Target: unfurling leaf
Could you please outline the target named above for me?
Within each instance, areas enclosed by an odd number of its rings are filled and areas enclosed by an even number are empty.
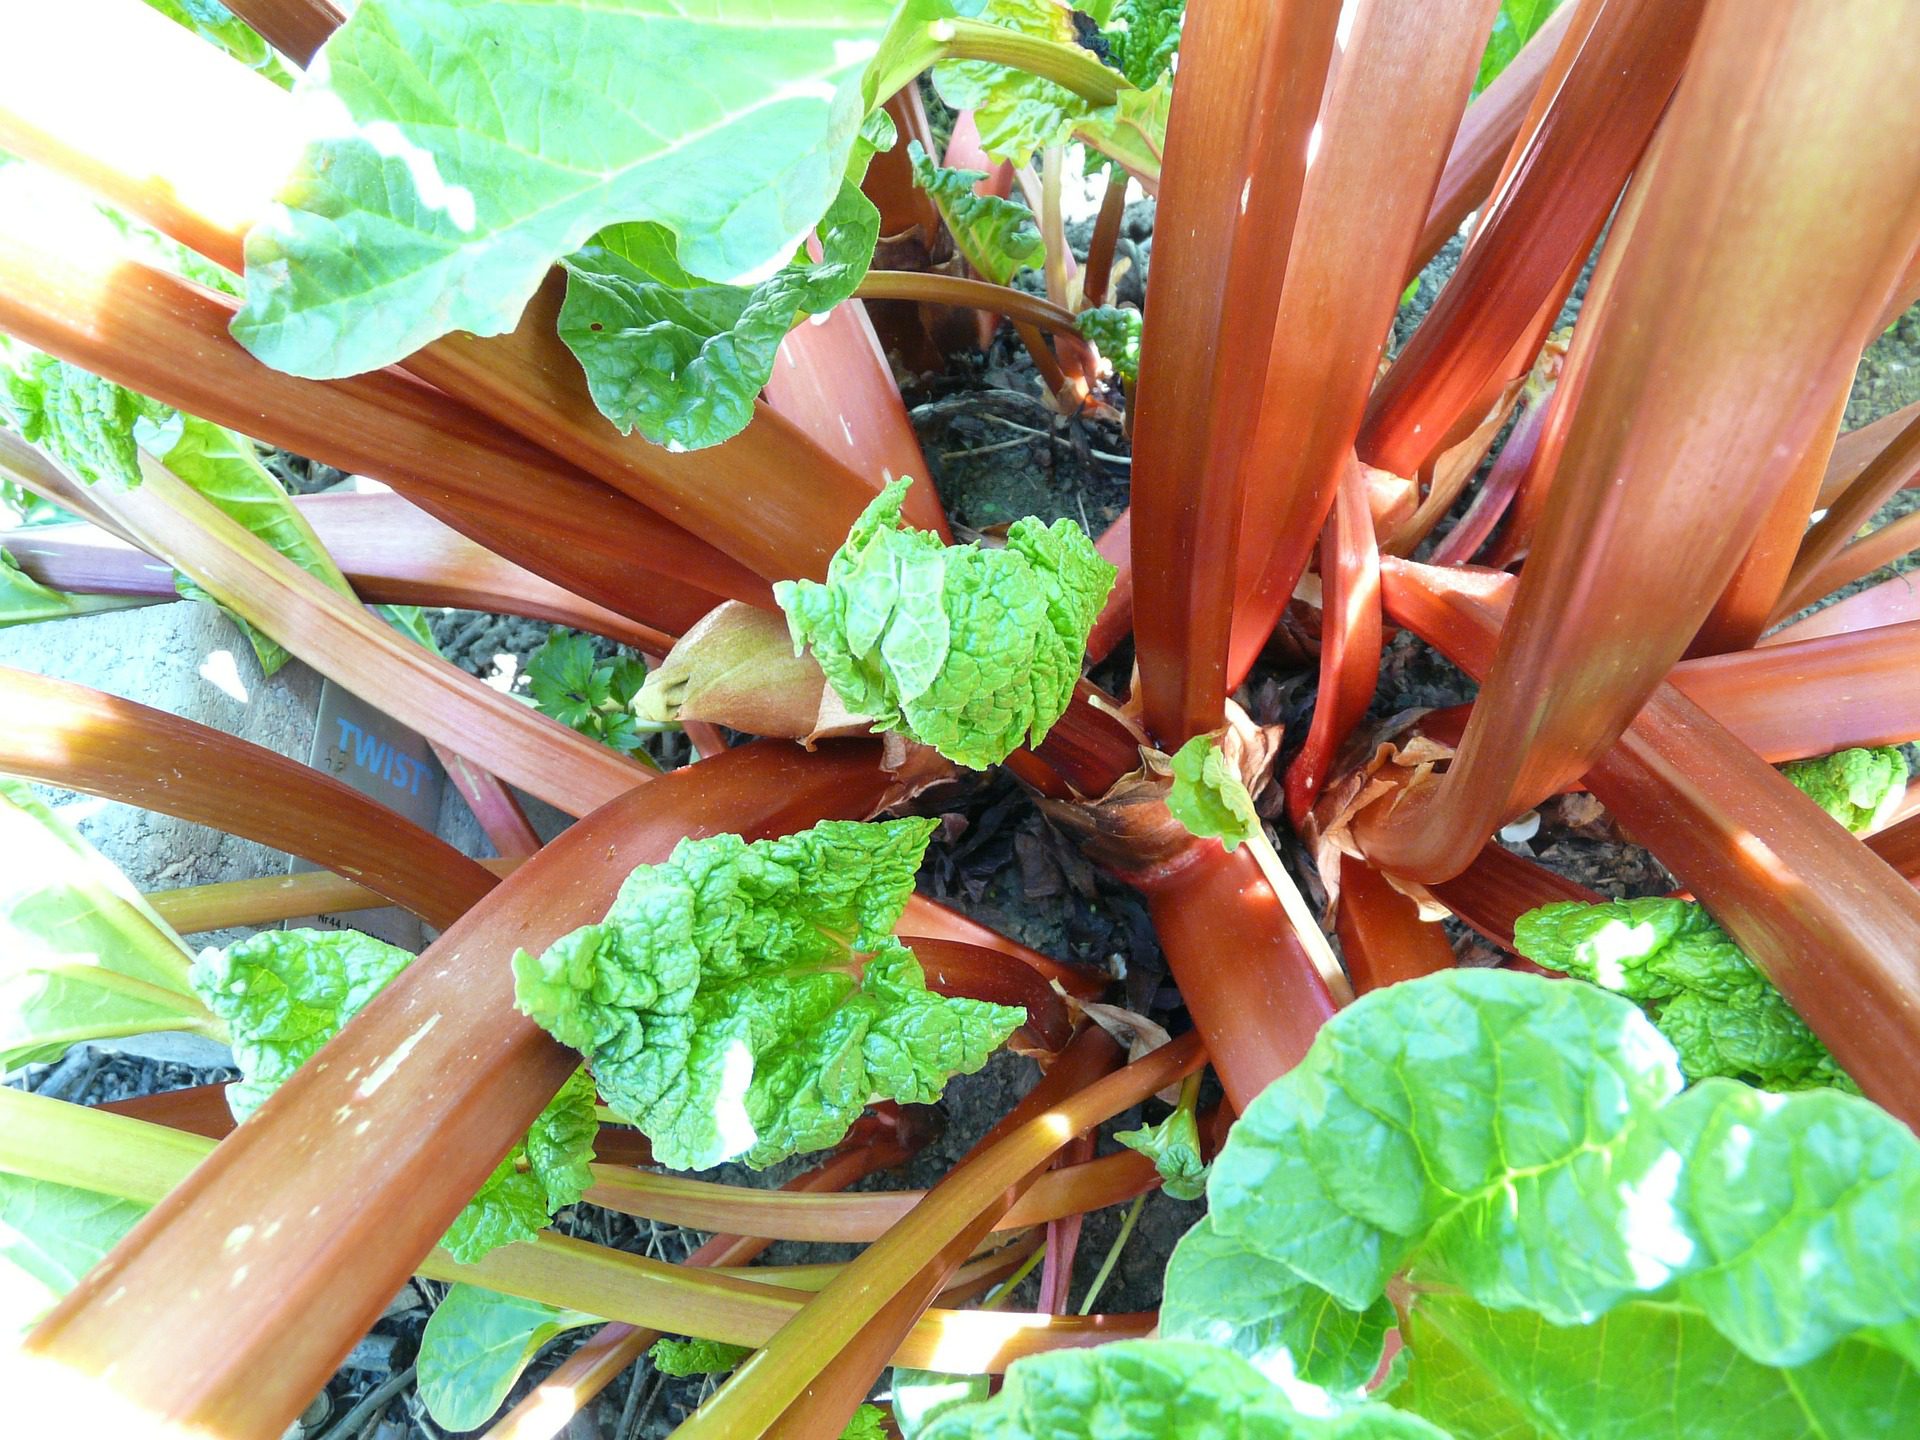
[[[1910,1222],[1920,1203],[1920,1141],[1877,1106],[1828,1089],[1781,1097],[1718,1078],[1684,1091],[1673,1052],[1632,1004],[1603,990],[1506,972],[1460,970],[1375,991],[1327,1022],[1304,1060],[1248,1107],[1213,1166],[1208,1220],[1184,1241],[1168,1273],[1168,1331],[1220,1338],[1292,1383],[1325,1384],[1332,1402],[1378,1350],[1373,1340],[1329,1357],[1306,1344],[1342,1327],[1361,1337],[1394,1274],[1409,1285],[1402,1319],[1415,1381],[1394,1398],[1467,1435],[1622,1436],[1643,1432],[1650,1415],[1697,1435],[1873,1434],[1872,1417],[1920,1397],[1920,1235]],[[1698,1407],[1687,1377],[1736,1375],[1753,1404]],[[1459,1394],[1486,1398],[1485,1418],[1463,1426]],[[1245,1285],[1210,1302],[1206,1291],[1240,1271]],[[1312,1378],[1330,1358],[1339,1385]]]
[[[452,1284],[429,1319],[421,1336],[417,1361],[418,1392],[432,1419],[446,1429],[465,1431],[481,1427],[494,1415],[530,1362],[549,1342],[571,1329],[602,1323],[599,1317],[464,1283]]]
[[[1896,746],[1851,749],[1781,766],[1782,775],[1824,809],[1833,819],[1855,834],[1865,834],[1887,824],[1904,797],[1909,775],[1904,753]]]
[[[229,1087],[227,1097],[237,1119],[243,1120],[322,1047],[413,959],[409,952],[355,931],[266,930],[223,950],[204,950],[192,970],[193,987],[228,1027],[242,1079]],[[593,1086],[577,1071],[543,1110],[525,1136],[512,1147],[451,1226],[442,1242],[457,1261],[471,1264],[498,1246],[533,1238],[559,1208],[578,1200],[590,1183],[589,1166],[596,1127]]]
[[[750,286],[705,283],[680,267],[671,230],[657,223],[611,226],[566,260],[567,292],[558,320],[559,333],[581,364],[597,408],[624,434],[636,429],[651,442],[690,450],[720,443],[746,427],[787,333],[803,316],[824,314],[852,294],[870,266],[879,230],[879,213],[852,179],[846,182],[816,228],[823,256],[816,262],[803,253],[766,280]]]
[[[171,408],[47,355],[14,347],[10,351],[0,347],[0,358],[11,358],[12,366],[0,370],[0,410],[27,441],[39,446],[77,478],[89,485],[107,479],[130,488],[140,483],[134,425],[141,420],[163,421],[175,414]]]
[[[866,117],[905,77],[885,73],[894,25],[925,30],[924,7],[879,0],[715,0],[694,10],[641,0],[477,6],[465,0],[363,0],[323,48],[297,92],[313,125],[305,156],[247,243],[247,302],[233,333],[268,365],[322,379],[377,369],[454,330],[492,336],[511,329],[550,268],[611,225],[652,224],[673,235],[677,265],[702,280],[751,286],[785,265],[835,200]]]
[[[1171,108],[1173,78],[1169,73],[1145,89],[1122,89],[1113,105],[1091,110],[1076,123],[1073,134],[1078,140],[1147,181],[1157,181],[1161,172]]]
[[[1137,382],[1142,332],[1142,314],[1132,307],[1100,306],[1081,312],[1076,318],[1078,332],[1096,348],[1112,367],[1116,376],[1128,385]]]
[[[753,1352],[750,1347],[694,1337],[686,1339],[665,1338],[658,1341],[651,1347],[649,1354],[657,1370],[666,1375],[683,1378],[694,1375],[724,1374],[733,1370]]]
[[[1007,285],[1020,268],[1038,266],[1044,261],[1045,245],[1032,213],[1022,204],[993,195],[976,194],[974,186],[985,178],[985,172],[936,166],[916,141],[908,144],[915,183],[932,198],[963,257],[978,273],[995,284]]]
[[[522,950],[514,959],[517,1005],[562,1042],[585,1054],[601,1093],[617,1116],[649,1135],[657,1162],[676,1169],[703,1168],[739,1155],[756,1167],[838,1142],[865,1106],[879,1097],[919,1104],[937,1099],[948,1076],[977,1069],[1023,1019],[1022,1010],[930,993],[914,954],[890,934],[908,899],[933,820],[908,819],[878,823],[826,822],[792,836],[749,843],[734,834],[682,841],[664,864],[638,867],[624,883],[605,920],[564,936],[537,958]]]
[[[920,1435],[920,1440],[1447,1440],[1442,1431],[1414,1416],[1373,1404],[1330,1414],[1312,1414],[1296,1408],[1282,1391],[1242,1359],[1216,1346],[1188,1341],[1121,1341],[1086,1349],[1064,1349],[1016,1360],[1008,1369],[1003,1389],[992,1399],[943,1411]]]
[[[1515,923],[1515,949],[1539,965],[1564,972],[1642,1003],[1655,1025],[1677,1049],[1683,1073],[1696,1080],[1714,1076],[1749,1078],[1778,1091],[1829,1085],[1854,1092],[1858,1089],[1770,981],[1696,901],[1653,897],[1593,904],[1561,902],[1526,912]]]
[[[979,770],[1001,761],[1019,745],[1041,742],[1070,701],[1091,626],[1117,574],[1073,521],[1060,520],[1050,528],[1029,517],[1013,524],[1003,549],[942,545],[932,534],[900,528],[907,481],[895,481],[865,510],[830,563],[827,582],[782,582],[774,587],[798,649],[809,646],[848,711],[873,718],[876,730],[903,730],[957,763]]]
[[[220,1023],[195,996],[187,977],[193,959],[179,938],[126,878],[21,782],[0,777],[0,851],[8,862],[0,874],[0,1072],[31,1062],[53,1063],[76,1042],[179,1029],[221,1037]]]
[[[1219,838],[1228,853],[1261,832],[1261,822],[1250,795],[1212,735],[1199,735],[1186,742],[1171,760],[1173,782],[1167,798],[1168,811],[1192,834],[1201,838]]]
[[[1134,1130],[1116,1133],[1113,1138],[1119,1143],[1152,1159],[1161,1178],[1164,1191],[1175,1199],[1191,1201],[1203,1195],[1209,1166],[1203,1161],[1194,1105],[1197,1087],[1190,1084],[1182,1087],[1180,1101],[1163,1121]]]

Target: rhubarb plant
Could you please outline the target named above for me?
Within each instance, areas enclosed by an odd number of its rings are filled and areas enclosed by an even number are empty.
[[[935,821],[907,819],[872,823],[828,821],[792,836],[748,843],[734,834],[682,841],[663,864],[641,866],[628,877],[603,921],[573,931],[536,956],[521,950],[513,960],[517,1004],[560,1041],[582,1052],[613,1114],[647,1134],[659,1163],[692,1170],[740,1156],[756,1167],[838,1142],[864,1107],[877,1097],[919,1103],[936,1099],[949,1075],[976,1071],[1025,1017],[1020,1009],[930,993],[912,951],[892,936]]]
[[[788,619],[797,652],[809,648],[848,711],[871,718],[877,730],[900,730],[960,764],[979,770],[1002,761],[1022,743],[1042,743],[1071,700],[1090,628],[1117,574],[1072,520],[1049,526],[1028,517],[1010,526],[1004,548],[942,545],[935,537],[905,527],[901,515],[908,483],[896,480],[866,509],[831,562],[826,582],[782,581],[774,592]]]
[[[1046,248],[1032,214],[1024,205],[990,194],[975,193],[977,184],[988,177],[983,171],[936,166],[916,142],[908,143],[914,181],[934,202],[958,249],[975,271],[994,284],[1007,285],[1020,269],[1040,265]]]

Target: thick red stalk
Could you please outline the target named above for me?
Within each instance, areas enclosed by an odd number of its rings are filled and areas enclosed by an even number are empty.
[[[1868,1095],[1911,1126],[1920,1123],[1920,897],[1901,875],[1675,687],[1661,683],[1617,743],[1599,758],[1586,777],[1591,792],[1696,895],[1782,993]],[[1396,564],[1384,578],[1389,613],[1430,641],[1470,674],[1484,674],[1494,654],[1500,607],[1481,589],[1454,584],[1457,573]]]
[[[336,28],[344,22],[345,16],[330,0],[234,0],[227,7],[297,65],[305,67]]]
[[[1899,623],[1920,620],[1920,586],[1907,576],[1898,576],[1817,611],[1764,637],[1756,643],[1759,649],[1792,641],[1859,632]],[[1920,536],[1916,536],[1915,543],[1920,546]]]
[[[1121,512],[1097,541],[1096,548],[1101,555],[1116,567],[1117,575],[1113,589],[1090,631],[1087,650],[1090,661],[1096,664],[1106,659],[1131,630],[1133,605],[1133,578],[1131,554],[1131,508]]]
[[[1403,284],[1413,281],[1492,191],[1564,36],[1577,4],[1563,3],[1493,82],[1465,108],[1404,276]]]
[[[1864,577],[1920,547],[1920,511],[1915,511],[1880,526],[1848,544],[1830,559],[1807,576],[1803,590],[1808,605],[1841,587]],[[1793,609],[1783,606],[1776,618],[1785,618]]]
[[[1768,9],[1760,24],[1741,7],[1715,1],[1635,202],[1627,244],[1611,243],[1595,284],[1606,294],[1594,322],[1580,326],[1560,387],[1575,400],[1541,528],[1473,718],[1445,780],[1415,792],[1389,816],[1363,818],[1362,844],[1374,863],[1427,884],[1459,873],[1498,823],[1581,776],[1618,736],[1689,642],[1743,555],[1828,407],[1822,377],[1852,367],[1876,303],[1920,233],[1920,52],[1895,41],[1896,19],[1871,7],[1789,4]],[[1777,289],[1796,298],[1760,322],[1752,296]],[[1890,93],[1910,100],[1891,112],[1880,102]]]
[[[1543,427],[1544,417],[1554,391],[1551,387],[1526,405],[1465,515],[1448,532],[1432,553],[1431,564],[1442,565],[1470,563],[1509,509],[1530,476]]]
[[[1816,508],[1824,509],[1832,505],[1853,481],[1906,426],[1920,416],[1920,400],[1890,414],[1840,435],[1834,445],[1830,461],[1816,500]]]
[[[432,747],[448,779],[457,789],[498,856],[504,858],[525,858],[536,852],[542,843],[514,795],[500,779],[436,741]]]
[[[783,833],[832,815],[860,819],[899,797],[873,742],[828,742],[811,756],[784,742],[741,746],[613,802],[561,835],[450,928],[152,1212],[31,1334],[27,1350],[185,1429],[197,1425],[235,1440],[278,1436],[346,1354],[492,1168],[579,1061],[514,1009],[509,959],[517,948],[541,949],[571,929],[598,919],[635,865],[662,861],[681,838],[729,831],[755,836]],[[198,1298],[218,1287],[221,1305]]]
[[[1596,903],[1605,897],[1495,844],[1488,844],[1460,875],[1430,887],[1431,893],[1469,927],[1501,947],[1511,951],[1515,923],[1520,916],[1543,905],[1562,902]]]
[[[1373,702],[1383,646],[1379,598],[1379,560],[1364,473],[1350,455],[1321,545],[1322,614],[1319,688],[1307,738],[1285,774],[1287,811],[1297,827],[1318,798],[1320,785],[1335,754]]]
[[[1772,616],[1775,622],[1821,597],[1821,572],[1853,540],[1894,492],[1920,478],[1920,416],[1901,429],[1831,505],[1826,515],[1805,532]]]
[[[1357,995],[1453,967],[1456,957],[1439,923],[1421,920],[1417,903],[1391,886],[1381,873],[1349,855],[1340,857],[1340,894],[1335,918],[1343,959]]]
[[[1006,199],[1011,196],[1015,178],[1014,167],[1009,161],[993,161],[987,156],[981,143],[977,124],[971,110],[962,110],[956,116],[941,163],[947,168],[969,169],[982,172],[983,176],[972,188],[979,196]],[[982,310],[975,314],[975,338],[980,349],[985,350],[990,347],[1000,324],[999,314]]]
[[[1246,400],[1260,367],[1250,366],[1226,382],[1233,403],[1258,419],[1240,462],[1248,473],[1237,557],[1229,686],[1243,680],[1298,585],[1351,456],[1353,441],[1403,287],[1404,262],[1439,178],[1448,141],[1458,123],[1495,6],[1485,0],[1429,6],[1406,0],[1372,0],[1360,8],[1317,120],[1321,143],[1307,175],[1278,309],[1266,338],[1263,402],[1255,408]]]
[[[1508,183],[1491,204],[1457,272],[1370,399],[1355,448],[1363,462],[1408,477],[1421,469],[1445,446],[1449,434],[1496,378],[1498,368],[1563,284],[1570,285],[1662,114],[1686,59],[1705,0],[1610,0],[1596,21]]]
[[[0,771],[146,808],[244,836],[327,867],[350,871],[369,888],[441,927],[451,924],[496,886],[495,876],[444,842],[325,773],[218,731],[93,689],[0,667],[0,698],[8,721],[0,729]]]
[[[1197,0],[1188,11],[1168,134],[1159,226],[1135,406],[1132,503],[1139,523],[1132,530],[1137,656],[1146,729],[1168,750],[1223,723],[1237,553],[1262,406],[1247,400],[1268,370],[1268,353],[1308,158],[1309,141],[1331,58],[1340,5],[1325,0]]]

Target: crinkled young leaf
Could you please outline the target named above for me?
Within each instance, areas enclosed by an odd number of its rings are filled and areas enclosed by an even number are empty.
[[[509,1151],[447,1231],[440,1244],[458,1261],[472,1264],[497,1247],[534,1238],[558,1210],[579,1200],[591,1183],[590,1164],[597,1125],[594,1087],[583,1071],[576,1071],[536,1118],[526,1135]]]
[[[1221,1234],[1207,1217],[1178,1242],[1167,1267],[1160,1315],[1162,1334],[1168,1338],[1210,1342],[1230,1349],[1283,1387],[1298,1381],[1350,1400],[1365,1388],[1379,1368],[1386,1333],[1396,1323],[1392,1307],[1382,1296],[1360,1311],[1348,1308],[1262,1252],[1258,1242]]]
[[[23,1335],[124,1237],[150,1208],[139,1203],[75,1187],[0,1172],[0,1337]]]
[[[1849,831],[1861,835],[1887,824],[1904,797],[1909,773],[1904,754],[1898,747],[1852,748],[1822,757],[1782,765],[1780,773]]]
[[[1169,73],[1178,48],[1186,0],[1116,0],[1102,26],[1110,61],[1135,86],[1146,90]]]
[[[882,1097],[918,1104],[937,1099],[948,1075],[976,1070],[1024,1017],[1019,1009],[932,994],[912,953],[889,933],[905,906],[933,821],[909,819],[879,823],[825,822],[805,832],[750,844],[733,834],[683,841],[663,864],[638,867],[623,885],[605,920],[563,937],[537,958],[523,951],[514,956],[517,1005],[563,1043],[582,1051],[610,1108],[650,1136],[656,1161],[673,1168],[703,1168],[742,1154],[755,1167],[838,1142],[867,1103]]]
[[[1097,107],[1081,96],[1026,71],[987,61],[945,61],[933,67],[932,78],[941,99],[954,110],[972,109],[983,149],[991,158],[1025,165],[1037,149],[1065,141],[1078,121]],[[986,0],[975,19],[1060,45],[1074,46],[1079,43],[1071,9],[1052,0]]]
[[[927,533],[900,528],[907,481],[891,483],[863,513],[829,566],[827,583],[782,582],[774,587],[799,651],[809,646],[843,704],[853,713],[873,717],[876,730],[904,730],[957,763],[979,770],[998,763],[1022,743],[1042,741],[1071,699],[1090,627],[1117,574],[1071,520],[1048,527],[1029,517],[1014,523],[1004,549],[944,545]]]
[[[134,427],[139,420],[165,421],[175,413],[171,408],[50,356],[23,348],[0,345],[0,410],[26,440],[41,447],[75,477],[90,485],[104,478],[132,488],[140,483]]]
[[[1161,1177],[1163,1190],[1172,1197],[1183,1200],[1196,1200],[1203,1194],[1209,1166],[1202,1160],[1198,1130],[1193,1110],[1183,1103],[1159,1123],[1113,1135],[1117,1142],[1152,1159]]]
[[[1260,832],[1261,823],[1250,795],[1212,735],[1198,735],[1189,740],[1171,757],[1172,783],[1167,800],[1169,812],[1191,833],[1200,838],[1218,838],[1228,853]]]
[[[885,1423],[885,1413],[880,1407],[870,1404],[863,1404],[858,1407],[842,1432],[840,1440],[885,1440],[888,1433]]]
[[[1146,89],[1121,89],[1113,105],[1093,109],[1075,124],[1074,137],[1142,178],[1157,180],[1161,171],[1172,99],[1173,77],[1167,73]]]
[[[272,210],[247,238],[248,301],[233,331],[252,352],[278,369],[321,378],[359,373],[391,362],[456,329],[489,336],[511,329],[551,265],[612,224],[651,222],[673,232],[680,267],[707,280],[750,285],[784,265],[836,198],[866,115],[884,98],[872,66],[900,47],[887,45],[894,21],[924,29],[927,6],[872,0],[712,0],[693,10],[645,0],[607,0],[591,6],[548,0],[479,7],[463,0],[363,0],[321,51],[298,90],[314,137]]]
[[[1655,1294],[1698,1309],[1733,1346],[1761,1364],[1803,1365],[1849,1337],[1920,1320],[1920,1141],[1877,1106],[1828,1090],[1780,1097],[1714,1078],[1682,1093],[1673,1053],[1633,1005],[1596,987],[1564,985],[1517,973],[1461,970],[1367,995],[1326,1025],[1301,1064],[1262,1093],[1233,1129],[1209,1183],[1211,1227],[1358,1310],[1379,1299],[1391,1274],[1405,1269],[1419,1291],[1442,1286],[1495,1309],[1528,1309],[1553,1324],[1583,1324],[1628,1301]]]
[[[417,1359],[418,1392],[432,1419],[443,1428],[464,1432],[484,1425],[497,1411],[528,1364],[547,1344],[568,1330],[601,1323],[600,1317],[458,1282],[449,1288],[422,1332]]]
[[[260,35],[217,0],[144,0],[148,5],[222,50],[243,64],[261,73],[283,88],[291,88],[293,76],[276,53]]]
[[[0,1072],[31,1062],[53,1062],[78,1042],[179,1029],[220,1036],[222,1026],[196,998],[188,979],[192,954],[126,878],[21,782],[0,777],[0,853],[8,858],[0,873]]]
[[[1593,904],[1558,902],[1521,915],[1515,925],[1515,949],[1540,965],[1565,972],[1638,1001],[1677,1050],[1683,1072],[1693,1080],[1716,1075],[1750,1079],[1777,1091],[1829,1086],[1858,1091],[1822,1043],[1792,1009],[1784,997],[1697,902],[1653,897]]]
[[[1589,1326],[1559,1328],[1525,1312],[1491,1310],[1460,1295],[1421,1296],[1404,1331],[1410,1358],[1407,1381],[1393,1393],[1392,1402],[1427,1418],[1459,1440],[1641,1440],[1654,1435],[1700,1440],[1881,1440],[1910,1433],[1920,1409],[1920,1372],[1893,1350],[1863,1335],[1843,1343],[1811,1363],[1787,1371],[1743,1356],[1693,1307],[1658,1301],[1629,1301]]]
[[[1214,1345],[1172,1340],[1118,1342],[1085,1349],[1064,1349],[1016,1360],[1008,1369],[1002,1392],[989,1400],[944,1411],[922,1433],[921,1440],[1445,1440],[1444,1434],[1419,1418],[1381,1405],[1367,1404],[1325,1416],[1296,1410],[1284,1393],[1245,1361]]]
[[[1115,375],[1129,385],[1137,381],[1142,331],[1141,312],[1131,307],[1101,306],[1082,311],[1076,318],[1078,332],[1094,346],[1113,368]]]
[[[243,1077],[228,1088],[228,1101],[237,1119],[244,1120],[414,958],[407,951],[356,931],[298,929],[261,932],[224,949],[208,948],[194,962],[191,973],[192,988],[230,1028],[235,1061]]]
[[[890,1400],[894,1416],[903,1440],[918,1440],[936,1416],[958,1406],[987,1399],[991,1392],[991,1377],[984,1374],[957,1374],[895,1367],[891,1373]]]
[[[41,584],[21,569],[9,552],[0,549],[0,627],[50,620],[137,606],[148,602],[139,597],[69,594]]]
[[[823,256],[815,263],[804,252],[769,278],[750,286],[705,283],[680,268],[671,229],[656,223],[611,226],[566,260],[568,284],[558,323],[559,334],[580,362],[597,408],[624,434],[636,430],[653,443],[693,449],[720,443],[746,427],[787,331],[804,315],[823,314],[851,295],[870,266],[879,230],[879,213],[853,180],[846,181],[816,228]]]
[[[193,987],[228,1027],[241,1080],[228,1087],[228,1101],[237,1119],[244,1120],[413,960],[409,952],[355,931],[287,930],[261,932],[226,949],[205,949],[190,973]],[[473,1263],[498,1246],[533,1238],[559,1208],[578,1200],[590,1183],[589,1166],[596,1127],[594,1086],[576,1070],[492,1172],[447,1232],[441,1243],[461,1263]]]
[[[975,194],[974,185],[985,177],[985,172],[936,166],[916,141],[908,142],[915,183],[932,198],[961,253],[977,272],[995,284],[1007,285],[1020,268],[1039,266],[1044,259],[1045,245],[1032,213],[1022,204],[992,195]]]
[[[683,1339],[665,1338],[656,1342],[648,1352],[656,1369],[666,1375],[683,1378],[694,1375],[725,1374],[738,1367],[752,1352],[752,1348],[698,1337]]]

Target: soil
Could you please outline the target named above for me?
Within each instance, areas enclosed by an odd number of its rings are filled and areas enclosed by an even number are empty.
[[[961,534],[988,532],[1024,515],[1073,518],[1097,535],[1128,502],[1128,444],[1117,422],[1053,412],[1024,351],[1005,328],[988,352],[957,353],[938,373],[899,377],[943,502]],[[925,891],[1047,953],[1102,968],[1115,977],[1121,1001],[1178,1033],[1188,1024],[1139,897],[1092,867],[1040,815],[1021,786],[999,773],[940,796],[941,820],[920,878]],[[1610,895],[1658,894],[1673,882],[1650,855],[1613,837],[1585,806],[1544,806],[1538,833],[1511,847]],[[865,1189],[931,1186],[1026,1090],[1039,1072],[1030,1060],[1003,1052],[976,1075],[954,1079],[936,1110],[941,1134],[909,1166],[866,1182]],[[410,1364],[439,1286],[413,1281],[290,1436],[327,1434],[357,1402]],[[28,1088],[94,1102],[232,1076],[83,1049],[24,1078]],[[433,632],[451,661],[499,686],[524,690],[525,659],[547,636],[545,624],[449,610],[432,616]],[[1204,1206],[1151,1195],[1099,1300],[1101,1310],[1153,1308],[1168,1254]],[[614,1440],[665,1435],[703,1399],[712,1382],[655,1378],[638,1366],[603,1394],[584,1433]],[[1850,429],[1920,397],[1920,309],[1879,340],[1864,358],[1846,419]],[[1374,717],[1472,699],[1473,685],[1461,673],[1402,633],[1388,646]],[[568,1233],[671,1260],[683,1258],[705,1236],[579,1205],[556,1222]],[[1309,670],[1268,665],[1258,670],[1241,698],[1258,719],[1283,721],[1298,735],[1315,685]],[[1151,255],[1152,206],[1128,208],[1119,298],[1137,306]],[[1073,1295],[1077,1303],[1112,1244],[1125,1212],[1117,1209],[1089,1216],[1078,1248]],[[1395,349],[1423,316],[1459,258],[1458,238],[1428,267],[1395,322]],[[439,1435],[408,1388],[361,1432],[383,1440]],[[287,456],[276,468],[299,491],[324,489],[340,475]],[[779,1244],[769,1255],[772,1263],[842,1257],[845,1248]],[[791,1164],[756,1176],[736,1165],[714,1173],[734,1183],[775,1184],[796,1167]],[[516,1389],[521,1395],[578,1341],[551,1346]],[[1117,1149],[1111,1134],[1143,1123],[1138,1109],[1101,1128],[1099,1152]],[[654,748],[668,767],[686,762],[685,742],[676,736]],[[1100,677],[1122,686],[1131,660],[1123,648]],[[1015,1294],[1014,1306],[1033,1304],[1037,1274]],[[1888,513],[1920,504],[1920,492],[1903,492]],[[1091,224],[1083,220],[1067,232],[1078,251]],[[1584,275],[1562,323],[1577,315]],[[1148,1119],[1165,1113],[1157,1100],[1144,1107]]]

